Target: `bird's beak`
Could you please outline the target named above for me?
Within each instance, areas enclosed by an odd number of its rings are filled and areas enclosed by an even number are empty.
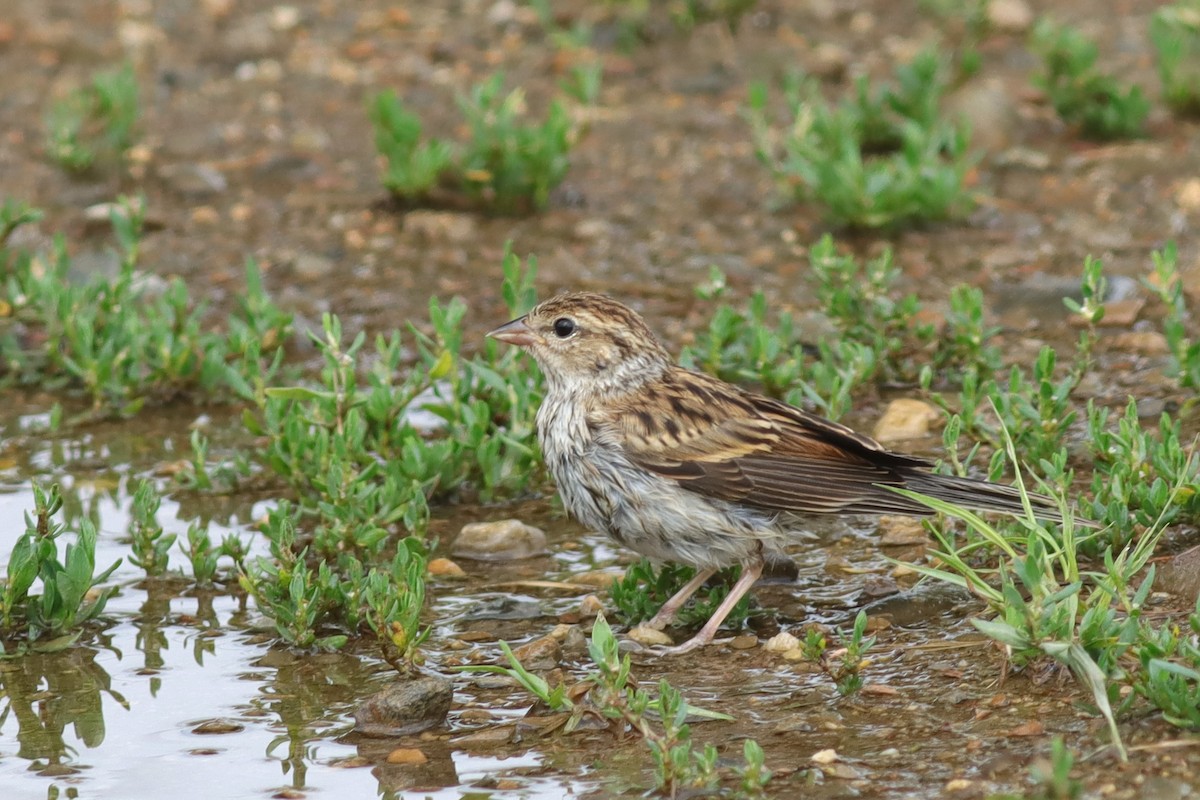
[[[508,344],[524,347],[532,346],[540,341],[539,337],[529,328],[525,321],[525,316],[511,321],[487,333],[487,336]]]

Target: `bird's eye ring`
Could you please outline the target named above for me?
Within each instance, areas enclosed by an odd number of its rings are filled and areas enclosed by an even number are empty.
[[[556,320],[553,324],[554,333],[559,338],[563,339],[567,338],[577,331],[577,327],[575,321],[569,318],[564,317]]]

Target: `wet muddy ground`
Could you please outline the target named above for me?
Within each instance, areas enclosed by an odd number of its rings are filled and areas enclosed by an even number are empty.
[[[500,257],[505,243],[540,260],[540,289],[595,288],[633,302],[675,346],[708,317],[692,289],[714,263],[727,272],[735,299],[761,287],[780,308],[812,308],[805,249],[823,230],[817,210],[781,205],[741,118],[748,83],[804,67],[827,74],[831,94],[857,74],[881,75],[942,34],[943,23],[909,2],[763,2],[734,35],[713,24],[624,51],[602,46],[605,83],[567,177],[545,212],[520,219],[444,210],[397,214],[385,201],[364,108],[373,91],[395,87],[437,133],[453,133],[454,95],[499,68],[541,108],[571,57],[557,54],[529,8],[510,2],[106,2],[6,0],[0,4],[0,193],[45,209],[45,220],[19,234],[24,245],[64,232],[79,275],[115,270],[108,228],[88,222],[87,208],[124,192],[145,192],[152,229],[142,248],[141,268],[182,278],[218,310],[237,297],[246,256],[259,258],[273,296],[310,325],[326,310],[340,314],[347,330],[387,331],[423,317],[429,295],[467,299],[469,338],[501,320]],[[544,739],[518,720],[530,698],[493,682],[458,677],[450,726],[396,743],[355,738],[349,713],[390,675],[369,653],[308,657],[273,646],[253,608],[237,593],[181,594],[170,583],[146,585],[128,563],[113,576],[123,587],[109,607],[115,621],[95,648],[0,663],[8,713],[0,718],[0,785],[6,798],[197,796],[198,785],[227,797],[464,797],[640,796],[648,783],[649,758],[642,743],[598,731]],[[1098,750],[1103,730],[1067,676],[1017,674],[1000,684],[1003,656],[966,622],[979,607],[961,596],[894,595],[909,582],[886,557],[914,558],[917,551],[881,547],[870,519],[833,523],[797,554],[800,575],[758,588],[757,647],[717,647],[673,662],[635,658],[635,675],[651,685],[664,676],[695,704],[729,713],[736,721],[698,723],[694,735],[736,761],[746,736],[763,744],[777,797],[977,797],[1026,787],[1029,765],[1058,733],[1083,759],[1077,770],[1091,796],[1177,798],[1197,791],[1200,742],[1152,717],[1123,722],[1132,761],[1124,766]],[[972,119],[983,156],[971,179],[983,198],[965,224],[838,240],[866,254],[894,246],[907,287],[937,306],[957,281],[982,286],[1014,361],[1034,353],[1040,341],[1070,339],[1060,301],[1088,253],[1103,258],[1115,291],[1133,310],[1104,330],[1102,376],[1088,389],[1119,404],[1130,391],[1163,400],[1149,374],[1157,359],[1120,335],[1153,327],[1154,307],[1138,303],[1151,249],[1175,239],[1187,288],[1200,291],[1200,135],[1156,106],[1146,141],[1102,146],[1084,144],[1059,124],[1027,82],[1034,65],[1019,33],[997,32],[983,43],[984,69],[951,98]],[[238,426],[220,410],[179,408],[46,441],[22,433],[57,397],[32,394],[6,401],[0,425],[0,554],[16,539],[34,478],[62,481],[72,512],[99,511],[102,566],[123,555],[131,482],[183,457],[198,417],[213,437]],[[432,532],[447,543],[465,520],[518,516],[550,532],[551,555],[506,565],[466,562],[467,580],[431,584],[429,669],[495,657],[497,640],[532,640],[576,616],[586,590],[535,585],[626,565],[629,556],[563,519],[541,500],[499,509],[440,509]],[[44,158],[42,124],[49,100],[127,58],[136,68],[143,99],[142,136],[128,172],[73,180]],[[763,649],[767,636],[806,621],[844,625],[871,602],[881,626],[862,694],[840,700],[826,677]],[[1107,64],[1157,95],[1145,30],[1153,2],[1085,2],[1046,8],[1098,38]],[[244,532],[274,498],[180,496],[163,515],[180,534],[196,516]],[[386,762],[394,747],[419,748],[429,760],[417,766]],[[868,397],[850,420],[869,428],[880,409]],[[564,2],[560,17],[568,25],[587,5]],[[585,656],[567,652],[566,674],[585,668]],[[821,766],[811,756],[829,748],[840,758]]]

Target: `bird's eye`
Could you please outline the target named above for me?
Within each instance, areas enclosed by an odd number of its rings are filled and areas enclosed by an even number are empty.
[[[569,318],[564,317],[556,320],[553,324],[554,333],[558,338],[565,339],[572,335],[578,329],[575,321]]]

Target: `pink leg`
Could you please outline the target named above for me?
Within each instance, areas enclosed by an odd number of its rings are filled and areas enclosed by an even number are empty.
[[[644,625],[655,630],[662,630],[674,620],[678,612],[691,597],[717,570],[714,567],[700,571],[674,595],[665,603],[651,620],[647,621]]]
[[[728,595],[699,632],[691,639],[680,645],[656,652],[662,655],[680,655],[709,644],[713,639],[720,626],[736,604],[742,598],[761,575],[764,568],[764,560],[760,556],[754,561],[744,564],[741,576],[731,589]]]

